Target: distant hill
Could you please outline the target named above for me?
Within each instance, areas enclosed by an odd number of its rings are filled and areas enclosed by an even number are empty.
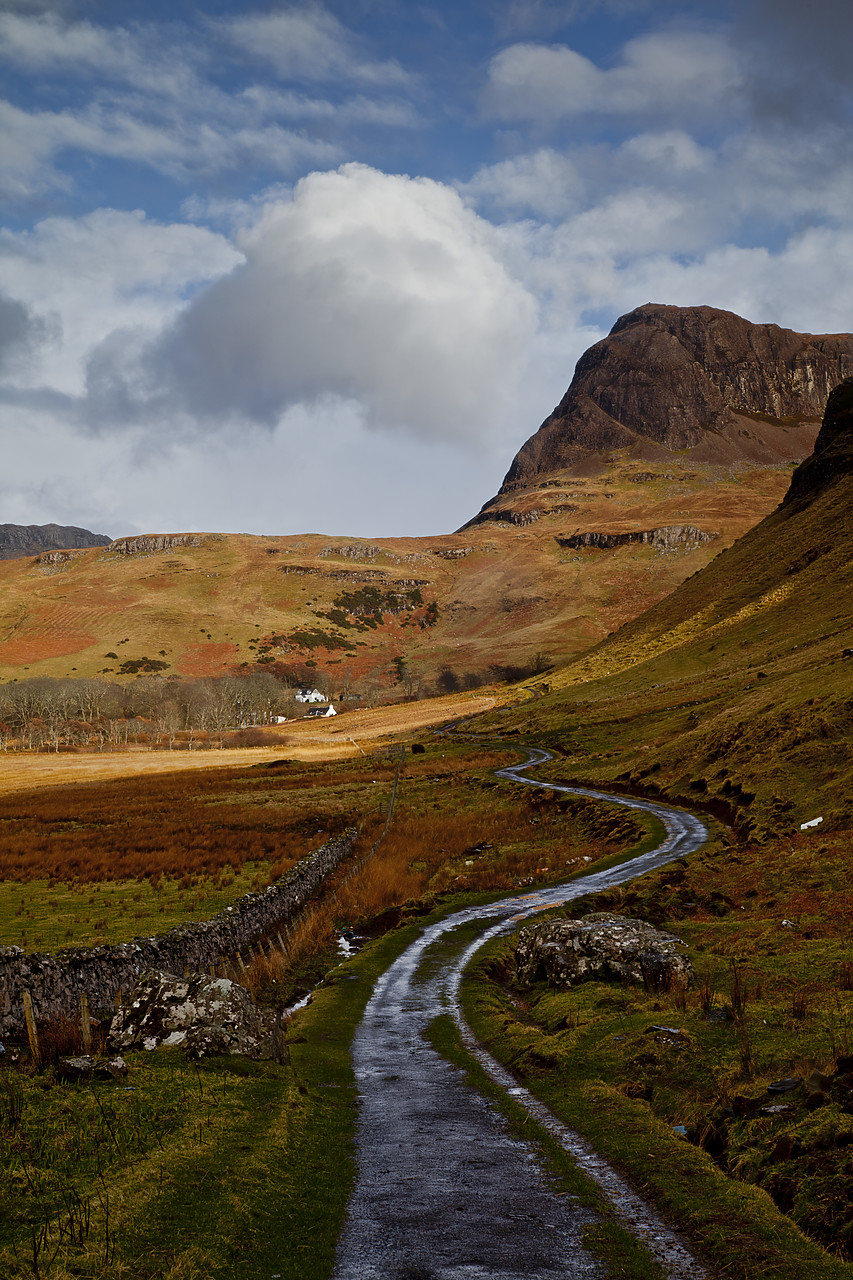
[[[33,525],[0,524],[0,560],[16,559],[36,555],[51,550],[74,549],[108,545],[111,540],[108,536],[94,533],[88,530],[72,526],[62,526],[53,523],[41,526]]]

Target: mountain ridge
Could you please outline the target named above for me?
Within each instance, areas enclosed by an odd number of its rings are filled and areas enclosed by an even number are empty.
[[[19,559],[55,550],[81,549],[108,545],[111,540],[107,535],[96,534],[87,529],[74,526],[63,526],[53,523],[42,525],[22,525],[7,523],[0,525],[0,560]]]

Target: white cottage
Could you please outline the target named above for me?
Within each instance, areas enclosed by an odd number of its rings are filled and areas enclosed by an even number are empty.
[[[295,695],[296,702],[304,703],[327,703],[325,695],[315,688],[309,688],[300,688]]]
[[[331,703],[326,706],[315,708],[308,711],[305,718],[328,718],[337,714],[335,708]]]

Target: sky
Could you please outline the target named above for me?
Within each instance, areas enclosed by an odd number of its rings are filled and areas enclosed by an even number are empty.
[[[201,530],[272,534],[431,535],[456,529],[495,493],[515,453],[566,392],[577,358],[625,312],[646,302],[723,307],[750,318],[815,333],[853,330],[853,7],[848,0],[435,0],[335,0],[251,5],[224,0],[0,0],[0,522],[77,524],[107,534]]]

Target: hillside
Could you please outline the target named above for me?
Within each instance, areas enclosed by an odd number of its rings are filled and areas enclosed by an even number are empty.
[[[545,695],[531,707],[520,707],[505,716],[504,728],[531,727],[559,741],[578,773],[721,806],[733,815],[742,834],[764,839],[784,836],[815,815],[823,817],[822,831],[847,831],[853,783],[853,605],[850,598],[853,585],[853,379],[831,393],[813,455],[796,470],[784,501],[767,517],[672,594],[575,662],[539,681]]]
[[[76,552],[49,552],[36,558],[0,563],[0,676],[128,674],[155,669],[171,674],[206,676],[251,666],[279,663],[325,674],[338,689],[348,684],[364,694],[387,690],[398,676],[393,659],[405,658],[407,686],[414,691],[433,682],[444,667],[458,677],[488,677],[491,665],[526,664],[539,652],[556,661],[582,652],[703,565],[718,546],[730,543],[779,501],[788,473],[763,467],[715,484],[712,478],[677,474],[652,482],[634,483],[635,468],[625,464],[578,488],[577,510],[544,518],[528,529],[499,522],[432,539],[334,540],[317,535],[270,538],[215,533],[120,540],[108,547]],[[601,531],[663,531],[644,543],[628,542],[604,553],[576,546],[573,538]]]
[[[91,550],[59,550],[0,564],[0,680],[50,676],[218,675],[258,667],[325,682],[330,691],[370,698],[471,684],[546,662],[566,662],[663,598],[774,508],[787,488],[792,463],[807,455],[816,434],[822,387],[853,363],[853,336],[812,338],[704,308],[646,307],[618,320],[611,335],[584,355],[561,407],[520,451],[499,494],[457,533],[426,539],[331,538],[318,535],[267,537],[213,533],[154,534],[123,538]],[[621,395],[620,426],[591,430],[590,405],[607,397]]]

